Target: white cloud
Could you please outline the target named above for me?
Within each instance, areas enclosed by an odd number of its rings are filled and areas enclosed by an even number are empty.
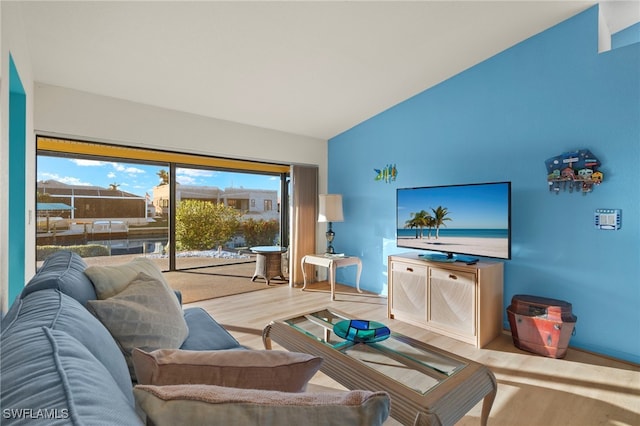
[[[92,184],[87,182],[82,182],[78,177],[61,176],[57,174],[53,173],[47,173],[45,172],[40,174],[42,180],[55,180],[67,184],[71,185],[92,186]]]
[[[131,175],[140,174],[146,173],[145,172],[145,171],[141,169],[133,167],[128,167],[124,169],[124,172]]]
[[[111,164],[114,169],[121,172],[125,170],[126,169],[125,166],[119,163],[112,162]]]
[[[179,175],[177,176],[177,180],[180,184],[187,185],[191,185],[196,183],[198,181],[197,180],[187,175]]]
[[[105,166],[107,163],[100,161],[84,159],[71,159],[69,160],[78,166],[99,167]]]
[[[133,167],[127,167],[121,163],[113,162],[109,163],[116,171],[126,173],[130,175],[142,174],[146,173],[145,171],[139,168]]]
[[[111,179],[111,178],[115,178],[116,176],[116,174],[112,172],[109,172],[107,175],[107,177]]]
[[[140,168],[132,167],[127,167],[121,163],[113,162],[108,162],[100,161],[85,159],[71,159],[69,160],[78,166],[89,167],[102,167],[110,165],[117,171],[126,173],[131,174],[141,174],[146,172]]]
[[[181,176],[204,177],[210,177],[215,176],[216,172],[211,170],[193,169],[187,169],[179,168],[176,172],[177,176]]]

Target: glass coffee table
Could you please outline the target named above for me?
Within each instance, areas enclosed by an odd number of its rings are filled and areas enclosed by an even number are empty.
[[[391,417],[406,425],[453,425],[481,400],[483,400],[481,424],[485,426],[497,391],[497,383],[494,375],[486,366],[439,349],[397,333],[392,332],[389,338],[375,343],[355,343],[341,338],[333,332],[333,327],[337,322],[354,318],[333,309],[325,309],[271,322],[263,329],[263,342],[266,349],[271,349],[271,339],[288,350],[311,354],[325,359],[320,370],[348,389],[360,389],[389,392],[391,399]]]

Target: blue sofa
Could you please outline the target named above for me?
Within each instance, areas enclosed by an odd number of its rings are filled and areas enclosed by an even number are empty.
[[[85,308],[87,301],[97,299],[93,284],[84,271],[87,266],[81,257],[69,251],[60,251],[48,257],[35,276],[31,279],[2,320],[0,341],[1,371],[0,407],[2,411],[0,420],[1,424],[40,424],[53,425],[64,424],[87,425],[142,425],[144,416],[136,411],[131,376],[122,352],[107,329]],[[190,333],[180,349],[207,350],[240,349],[241,345],[202,308],[189,308],[184,310],[184,316]]]

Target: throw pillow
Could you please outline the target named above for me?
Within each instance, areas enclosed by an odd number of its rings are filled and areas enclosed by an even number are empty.
[[[87,307],[106,327],[120,346],[127,361],[132,378],[136,378],[130,355],[134,348],[140,348],[150,351],[162,348],[179,348],[186,338],[189,332],[181,309],[176,302],[175,296],[157,279],[141,272],[128,285],[125,289],[113,297],[103,300],[87,301]]]
[[[137,415],[131,387],[127,392],[131,395],[124,394],[105,366],[94,357],[83,344],[65,332],[44,327],[35,327],[0,336],[0,345],[2,349],[2,362],[0,368],[2,387],[1,397],[2,413],[0,420],[1,425],[106,425],[145,425]],[[22,415],[9,415],[14,410]]]
[[[151,421],[156,426],[183,424],[210,424],[213,418],[217,424],[252,425],[304,424],[327,425],[350,425],[373,426],[382,425],[389,415],[390,399],[386,392],[374,392],[357,390],[326,393],[297,393],[231,388],[209,385],[177,385],[165,386],[137,385],[133,390],[137,402],[147,415],[147,422]]]
[[[143,257],[139,257],[125,264],[108,266],[90,266],[85,269],[85,273],[93,283],[98,299],[105,299],[114,296],[126,288],[127,285],[141,272],[155,278],[162,283],[170,290],[170,287],[166,281],[162,273],[155,263],[151,260]]]
[[[3,317],[2,339],[9,335],[19,332],[44,326],[54,330],[65,332],[71,335],[81,343],[110,373],[124,394],[134,404],[131,379],[125,360],[118,346],[109,332],[89,311],[74,299],[58,290],[50,289],[46,289],[28,294],[25,298],[16,299],[13,306],[17,306],[16,316],[12,322],[5,324]],[[3,347],[0,343],[1,364],[5,361],[4,354],[7,347]]]
[[[139,384],[162,385],[195,384],[206,384],[239,388],[273,390],[288,392],[301,392],[305,390],[307,382],[315,375],[322,363],[322,358],[302,353],[281,351],[259,350],[197,351],[162,349],[148,353],[136,348],[131,355]]]

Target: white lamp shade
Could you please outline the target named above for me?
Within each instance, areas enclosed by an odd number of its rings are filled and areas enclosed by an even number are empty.
[[[339,194],[319,194],[319,209],[318,222],[340,222],[344,221],[342,203],[342,196]]]

